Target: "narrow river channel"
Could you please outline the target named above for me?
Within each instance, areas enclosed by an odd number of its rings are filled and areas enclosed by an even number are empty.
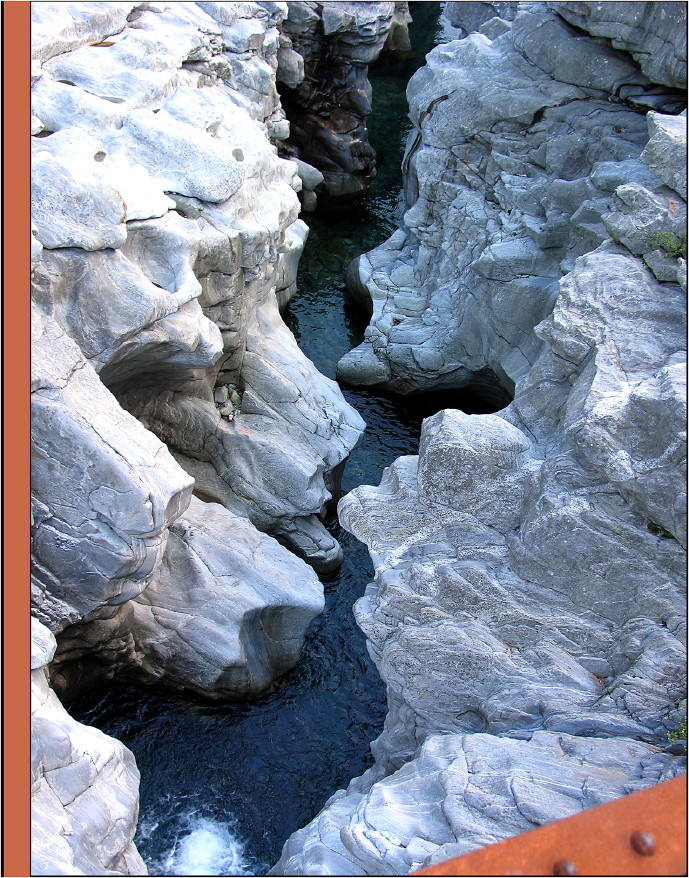
[[[166,694],[147,687],[116,683],[67,705],[74,716],[120,739],[134,752],[141,774],[141,811],[136,842],[151,874],[262,875],[279,857],[284,840],[319,812],[328,797],[372,764],[369,744],[382,730],[385,713],[385,689],[367,653],[364,637],[355,625],[352,606],[374,574],[365,547],[344,531],[334,517],[328,525],[343,547],[345,558],[341,571],[325,580],[326,610],[310,627],[301,662],[273,694],[254,703],[213,705]],[[408,62],[371,69],[374,111],[370,121],[371,140],[379,155],[379,173],[368,196],[352,207],[306,217],[311,232],[300,267],[298,292],[285,318],[303,350],[323,373],[334,379],[337,359],[361,341],[367,319],[346,298],[343,278],[350,259],[382,242],[394,230],[404,211],[400,165],[409,124],[405,94],[407,81],[439,38],[439,3],[411,4],[415,20],[411,30],[416,57]],[[378,484],[384,468],[400,455],[417,453],[421,419],[448,405],[470,412],[487,411],[471,394],[455,392],[442,398],[427,394],[420,400],[385,397],[366,390],[342,388],[348,401],[360,411],[368,426],[363,442],[352,454],[343,474],[344,492],[362,483]]]

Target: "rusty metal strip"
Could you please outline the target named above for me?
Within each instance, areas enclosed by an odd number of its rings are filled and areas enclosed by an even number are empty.
[[[596,876],[687,875],[687,777],[679,777],[644,790],[469,853],[463,856],[417,871],[414,875],[475,876],[535,876],[568,875]]]

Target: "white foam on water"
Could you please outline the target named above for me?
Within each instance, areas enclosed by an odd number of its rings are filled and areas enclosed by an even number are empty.
[[[232,824],[197,815],[188,817],[188,832],[180,835],[163,862],[163,874],[175,876],[193,876],[197,875],[212,876],[232,875],[239,876],[251,875],[251,863],[245,853],[244,846],[230,831]]]

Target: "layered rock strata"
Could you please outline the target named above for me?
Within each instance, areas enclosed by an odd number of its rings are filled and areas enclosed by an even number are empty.
[[[683,747],[668,744],[682,718],[686,693],[686,396],[686,173],[686,120],[678,117],[570,92],[572,84],[542,79],[545,53],[560,71],[570,62],[555,37],[581,41],[592,55],[583,77],[635,63],[603,42],[573,35],[549,8],[524,6],[494,41],[477,34],[435,50],[408,90],[428,109],[417,132],[425,144],[412,154],[407,189],[420,193],[401,230],[352,269],[361,294],[372,292],[374,326],[388,327],[388,342],[371,331],[356,372],[402,390],[470,380],[470,373],[487,366],[515,387],[514,401],[499,414],[468,416],[448,409],[424,421],[418,457],[401,457],[385,473],[380,486],[354,489],[338,506],[342,524],[369,547],[376,574],[354,611],[388,691],[388,713],[383,734],[372,744],[375,766],[332,796],[319,816],[288,840],[273,874],[405,874],[687,771]],[[435,366],[413,342],[421,325],[429,328]],[[504,63],[515,72],[514,88],[497,93]],[[518,70],[530,71],[533,87],[519,90]],[[531,99],[544,110],[534,125]],[[529,47],[529,65],[514,47]],[[468,76],[471,61],[485,74]],[[452,259],[460,279],[449,281]],[[551,38],[537,44],[537,29]],[[473,114],[474,131],[461,114]]]
[[[686,12],[681,3],[646,2],[630,9],[625,2],[561,2],[547,3],[565,20],[597,37],[609,39],[613,47],[631,53],[647,77],[653,82],[681,89],[687,89],[687,49]]]
[[[245,698],[266,692],[297,660],[308,623],[323,607],[323,588],[312,568],[333,570],[342,552],[320,520],[336,489],[336,474],[365,426],[340,393],[301,353],[278,313],[295,290],[298,261],[308,229],[298,218],[302,168],[277,156],[277,143],[290,134],[275,84],[285,3],[39,3],[34,6],[32,86],[32,512],[32,612],[36,619],[38,709],[35,714],[34,874],[143,874],[146,870],[133,847],[138,777],[131,755],[116,742],[69,720],[48,683],[67,696],[98,680],[122,674],[215,698]]]
[[[316,167],[323,175],[324,180],[319,190],[337,198],[358,196],[366,192],[375,173],[375,153],[368,140],[365,120],[371,111],[371,87],[367,77],[368,64],[377,58],[390,34],[391,48],[403,46],[408,20],[407,4],[388,2],[307,2],[303,0],[290,0],[283,30],[278,79],[281,83],[282,102],[291,124],[291,133],[283,152]],[[293,58],[294,51],[303,61],[303,69],[299,69]]]
[[[647,201],[646,236],[633,251],[643,256],[659,249],[656,236],[666,233],[678,240],[685,228],[684,204],[669,185],[638,160],[648,140],[647,110],[673,114],[686,106],[686,95],[662,83],[683,81],[672,77],[651,81],[629,53],[614,47],[624,41],[585,37],[545,4],[522,4],[515,18],[514,4],[475,4],[460,4],[452,20],[469,25],[472,17],[484,31],[436,48],[409,83],[408,96],[413,125],[403,163],[407,209],[403,226],[378,248],[356,259],[348,271],[348,287],[372,314],[363,344],[341,359],[337,375],[348,383],[380,386],[402,393],[489,383],[490,376],[510,392],[535,361],[540,346],[532,330],[553,308],[559,278],[573,267],[575,259],[617,234],[606,226],[606,217],[619,210],[619,199],[643,198]],[[682,4],[636,4],[631,19],[642,22],[641,6],[648,7],[645,17],[675,20],[674,66],[686,67]]]

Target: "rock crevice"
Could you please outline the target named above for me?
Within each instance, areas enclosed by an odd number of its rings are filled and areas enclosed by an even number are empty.
[[[36,755],[34,874],[145,874],[132,842],[136,821],[138,775],[129,751],[95,730],[82,749],[83,727],[70,721],[57,700],[117,675],[214,698],[251,698],[268,691],[297,661],[308,624],[323,608],[323,588],[312,568],[332,571],[342,560],[342,551],[321,520],[343,462],[360,438],[365,423],[338,390],[301,352],[279,316],[295,290],[298,261],[308,233],[297,193],[321,185],[320,171],[277,155],[290,130],[276,87],[290,66],[303,70],[303,58],[287,45],[287,3],[36,3],[32,36],[32,441],[32,605],[38,639],[57,636],[57,644],[35,672],[41,708],[35,715]],[[337,8],[317,8],[318,27],[370,45],[371,58],[385,39],[394,4],[371,4],[339,25]],[[84,810],[88,801],[99,805],[92,820]],[[70,794],[55,798],[58,781]]]
[[[406,874],[687,771],[685,757],[668,740],[686,712],[686,422],[686,116],[677,116],[674,70],[681,70],[682,38],[674,39],[673,62],[638,66],[642,52],[671,17],[679,30],[685,9],[677,4],[576,4],[576,30],[570,27],[575,4],[448,4],[447,14],[472,34],[436,48],[408,86],[413,129],[404,162],[408,209],[401,229],[351,267],[348,281],[373,312],[364,343],[339,362],[345,380],[408,392],[471,385],[476,371],[488,367],[515,391],[512,403],[493,416],[443,411],[424,421],[418,456],[398,458],[377,487],[361,486],[339,501],[340,521],[369,548],[376,576],[354,608],[387,689],[388,712],[383,733],[372,745],[375,766],[332,796],[319,816],[287,841],[273,874]]]

